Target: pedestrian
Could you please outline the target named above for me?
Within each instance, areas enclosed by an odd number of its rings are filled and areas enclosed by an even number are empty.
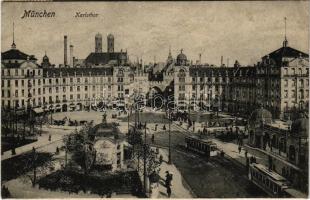
[[[254,157],[252,155],[250,158],[250,163],[251,165],[254,161]]]
[[[48,141],[51,141],[51,135],[49,135]]]
[[[171,196],[171,187],[169,186],[165,187],[167,188],[167,193],[169,199]]]
[[[166,127],[164,123],[163,128],[163,130],[166,130]]]
[[[152,143],[154,143],[155,138],[153,133],[152,135],[152,139],[151,137]]]
[[[241,152],[241,145],[239,145],[238,147],[239,155]]]
[[[172,178],[172,174],[169,173],[169,171],[166,171],[166,186],[170,186],[171,184]]]
[[[159,159],[160,164],[162,164],[163,160],[163,156],[161,155],[160,154]]]
[[[157,128],[158,124],[155,124],[155,131],[157,131]]]
[[[247,150],[245,150],[245,156],[247,159],[248,154]]]

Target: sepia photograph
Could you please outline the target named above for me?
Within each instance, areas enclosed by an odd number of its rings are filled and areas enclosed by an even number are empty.
[[[157,198],[161,199],[226,198],[308,198],[309,192],[309,24],[309,1],[118,1],[80,1],[46,2],[15,1],[3,0],[1,4],[1,197],[18,199],[93,198]]]

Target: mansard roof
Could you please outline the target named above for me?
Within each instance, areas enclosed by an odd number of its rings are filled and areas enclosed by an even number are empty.
[[[3,67],[8,68],[19,68],[21,64],[22,63],[13,63],[15,62],[11,63],[3,63],[2,61]]]
[[[17,62],[2,62],[2,66],[6,68],[28,68],[26,67],[35,68],[41,68],[41,66],[31,60],[25,60],[27,61]]]
[[[61,73],[62,75],[63,76],[85,76],[89,76],[89,74],[94,75],[102,75],[109,76],[113,75],[113,69],[111,68],[44,68],[43,71],[43,76],[46,77],[48,76],[51,77],[55,75],[56,76],[60,76]]]
[[[305,53],[290,47],[286,46],[287,47],[282,47],[274,51],[269,54],[261,58],[263,59],[267,59],[269,55],[269,58],[275,61],[277,65],[281,65],[282,59],[283,58],[285,57],[290,58],[296,58],[300,57],[309,58],[309,55]]]
[[[37,60],[33,55],[29,55],[17,49],[11,49],[5,52],[1,53],[2,59],[3,60],[8,60],[12,59],[17,60],[27,60],[29,57],[29,60]]]
[[[236,68],[234,67],[205,67],[193,66],[195,67],[190,67],[189,70],[190,76],[196,76],[197,73],[199,77],[200,76],[211,76],[213,73],[213,76],[219,76],[217,75],[224,76],[231,76],[235,75],[240,76],[238,75],[247,76],[251,76],[255,75],[255,68],[251,66],[241,67]]]
[[[92,52],[94,53],[90,53],[85,60],[85,63],[100,64],[106,64],[110,62],[108,61],[114,60],[118,60],[116,61],[123,60],[127,60],[127,52],[106,52],[98,53]]]

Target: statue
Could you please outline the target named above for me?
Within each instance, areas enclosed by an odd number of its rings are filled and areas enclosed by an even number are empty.
[[[102,123],[107,123],[106,116],[107,118],[107,114],[105,112],[102,116],[103,118],[102,119]]]

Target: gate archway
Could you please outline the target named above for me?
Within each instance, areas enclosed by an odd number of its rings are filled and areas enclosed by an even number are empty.
[[[165,105],[164,98],[164,94],[159,87],[153,86],[155,87],[150,88],[146,95],[147,101],[147,106],[150,107],[160,109]]]

